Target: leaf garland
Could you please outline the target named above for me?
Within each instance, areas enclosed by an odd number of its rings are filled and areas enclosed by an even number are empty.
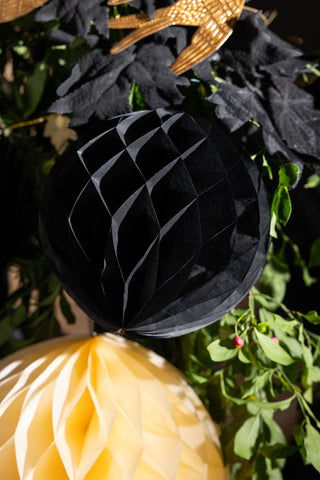
[[[272,155],[278,152],[282,154],[301,168],[304,159],[301,155],[307,155],[315,158],[319,158],[320,132],[319,124],[320,114],[314,107],[314,98],[302,89],[297,87],[294,82],[298,76],[306,72],[307,58],[303,57],[302,52],[291,46],[272,33],[264,24],[258,14],[247,14],[239,21],[234,33],[227,44],[219,52],[219,60],[226,68],[225,82],[216,84],[218,90],[206,99],[216,105],[216,115],[234,132],[250,120],[260,125],[267,150]]]
[[[52,31],[52,38],[58,40],[62,40],[67,43],[71,43],[75,37],[82,37],[87,38],[90,30],[91,22],[94,22],[98,32],[106,37],[109,37],[108,22],[108,9],[104,0],[88,0],[84,1],[80,0],[51,0],[36,13],[35,20],[41,22],[48,22],[59,18],[60,22],[60,29]]]
[[[177,80],[176,76],[169,68],[174,58],[169,48],[164,45],[146,43],[139,49],[132,47],[116,55],[105,54],[102,49],[94,49],[84,56],[74,65],[71,75],[59,88],[57,93],[62,97],[52,104],[49,111],[57,113],[73,113],[73,117],[70,125],[74,127],[84,124],[91,118],[102,119],[116,115],[130,112],[129,96],[132,82],[137,84],[147,105],[152,108],[172,106],[181,103],[183,97],[176,86]]]

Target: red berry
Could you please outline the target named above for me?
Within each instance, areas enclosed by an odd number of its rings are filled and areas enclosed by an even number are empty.
[[[244,340],[241,337],[237,336],[233,339],[233,342],[238,349],[242,348],[244,344]]]
[[[278,338],[274,336],[273,338],[272,336],[272,340],[278,345],[280,344],[280,342]]]

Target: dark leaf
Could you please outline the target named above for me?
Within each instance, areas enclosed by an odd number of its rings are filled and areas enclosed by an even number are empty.
[[[83,124],[91,117],[104,118],[110,116],[128,112],[130,111],[129,99],[130,89],[129,81],[125,78],[120,79],[120,75],[127,66],[132,63],[135,57],[131,48],[116,55],[112,55],[104,54],[101,49],[95,49],[80,59],[78,63],[74,66],[71,76],[59,88],[57,93],[63,96],[55,102],[50,108],[50,112],[63,113],[74,113],[70,126],[75,126]]]
[[[263,448],[261,451],[262,455],[263,455],[268,458],[274,459],[281,458],[287,458],[294,454],[298,449],[298,447],[297,446],[285,445],[277,443],[277,444],[267,447]]]
[[[315,267],[319,267],[320,265],[320,238],[316,239],[318,240],[315,240],[311,247],[310,253],[309,268]]]
[[[155,0],[133,0],[129,5],[133,7],[140,11],[147,12],[151,20],[154,17],[156,5],[155,7]]]
[[[76,126],[86,123],[90,117],[102,119],[121,114],[130,112],[129,96],[132,82],[137,84],[145,102],[153,108],[170,106],[182,103],[183,97],[176,86],[177,77],[169,68],[174,58],[167,46],[152,44],[143,45],[136,54],[136,47],[132,47],[116,55],[105,54],[101,49],[95,49],[83,56],[73,68],[71,75],[58,89],[57,93],[62,97],[51,106],[49,111],[59,113],[74,113],[70,126]]]
[[[297,152],[313,156],[318,159],[320,155],[320,111],[315,111],[313,103],[314,103],[313,96],[299,88],[283,77],[277,77],[275,86],[270,86],[268,90],[268,99],[273,121],[279,132],[281,137],[291,149]]]
[[[42,62],[37,64],[31,76],[27,80],[25,88],[26,108],[24,112],[24,118],[28,118],[36,109],[41,99],[42,95],[44,91],[48,68],[45,63]]]
[[[65,38],[66,41],[69,37],[70,42],[76,37],[87,37],[91,26],[91,21],[93,21],[99,33],[107,37],[109,36],[108,27],[108,9],[104,0],[88,0],[84,1],[80,0],[68,0],[67,2],[63,0],[51,0],[48,4],[44,5],[37,13],[35,17],[36,21],[46,22],[60,18],[60,30],[68,35]]]
[[[318,159],[320,150],[320,112],[315,110],[313,96],[293,84],[298,76],[308,71],[307,65],[308,60],[303,57],[302,52],[283,41],[268,29],[258,15],[245,13],[242,19],[238,22],[233,34],[228,42],[217,52],[220,62],[225,65],[225,84],[217,84],[218,91],[209,97],[209,101],[217,105],[216,114],[230,129],[235,130],[250,121],[256,121],[262,129],[263,140],[271,156],[277,152],[284,155],[288,160],[297,164],[302,172],[302,162],[299,154],[309,155]],[[252,129],[247,135],[253,135]]]
[[[259,13],[252,14],[244,11],[236,25],[233,34],[223,47],[218,51],[221,61],[236,71],[244,80],[261,77],[260,68],[272,64],[294,57],[301,55],[301,51],[293,47],[267,28]]]
[[[272,155],[278,152],[283,154],[287,158],[293,162],[302,170],[303,165],[301,160],[294,152],[290,150],[280,137],[271,118],[262,101],[256,93],[247,87],[239,87],[230,83],[226,83],[220,84],[217,92],[206,99],[217,106],[216,111],[217,116],[233,131],[238,129],[250,120],[258,122],[262,129],[263,140],[270,154]]]
[[[170,69],[170,65],[174,62],[174,57],[167,46],[150,43],[141,47],[138,51],[135,60],[126,70],[126,74],[130,80],[136,82],[146,103],[152,108],[171,106],[181,103],[183,98],[176,86],[176,75]]]
[[[281,77],[287,77],[294,81],[298,76],[309,71],[309,70],[306,66],[308,62],[306,58],[302,56],[296,57],[290,57],[284,60],[279,61],[268,65],[261,66],[261,70],[269,73],[271,76],[276,78]]]

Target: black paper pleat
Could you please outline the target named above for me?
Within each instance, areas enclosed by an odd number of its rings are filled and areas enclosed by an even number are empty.
[[[256,167],[247,155],[221,130],[203,119],[199,122],[185,112],[175,113],[162,109],[151,111],[141,111],[106,121],[68,150],[53,168],[44,192],[40,214],[40,229],[43,248],[55,272],[69,293],[90,316],[107,330],[112,331],[122,328],[140,335],[170,337],[187,333],[207,325],[219,319],[239,303],[256,281],[265,263],[269,241],[269,209],[266,192]]]

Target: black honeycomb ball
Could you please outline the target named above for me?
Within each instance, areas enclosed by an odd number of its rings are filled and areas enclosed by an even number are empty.
[[[145,336],[172,337],[194,331],[219,319],[240,302],[257,280],[265,263],[269,242],[269,208],[266,191],[255,164],[230,137],[207,120],[196,119],[184,112],[174,113],[164,109],[141,111],[107,120],[81,139],[75,146],[70,147],[53,168],[46,185],[40,210],[40,229],[42,245],[51,265],[64,287],[90,317],[108,331],[123,330]]]

